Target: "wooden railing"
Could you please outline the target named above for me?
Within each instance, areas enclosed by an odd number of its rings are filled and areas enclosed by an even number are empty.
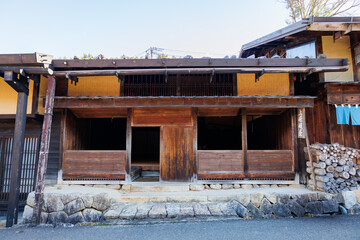
[[[89,150],[67,150],[64,152],[63,173],[63,180],[90,179],[96,179],[121,180],[125,178],[125,167],[126,151],[111,151]]]
[[[254,178],[294,178],[294,173],[292,150],[247,150],[247,160],[246,167],[243,161],[243,150],[197,150],[198,176],[199,179],[231,179]],[[243,170],[247,167],[247,171]]]

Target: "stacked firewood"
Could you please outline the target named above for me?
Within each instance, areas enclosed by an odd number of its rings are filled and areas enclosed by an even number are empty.
[[[317,143],[310,146],[311,160],[308,154],[307,148],[305,148],[305,155],[307,160],[307,167],[306,171],[310,174],[310,179],[307,186],[311,189],[332,193],[336,193],[348,190],[355,190],[360,188],[360,150],[347,147],[345,147],[337,143],[333,144],[321,144]]]

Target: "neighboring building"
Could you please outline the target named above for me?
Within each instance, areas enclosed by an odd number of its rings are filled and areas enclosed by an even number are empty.
[[[355,114],[351,114],[349,124],[337,124],[337,122],[342,123],[346,123],[336,118],[336,108],[335,104],[338,105],[338,115],[345,108],[351,107],[351,109],[357,108],[360,103],[360,74],[359,70],[360,62],[360,17],[316,17],[304,19],[253,41],[243,45],[241,50],[240,57],[244,58],[251,57],[273,57],[277,55],[283,58],[289,59],[298,57],[305,58],[310,62],[315,58],[332,58],[348,58],[350,66],[349,71],[340,73],[338,72],[334,73],[314,74],[309,76],[305,76],[300,74],[295,74],[295,95],[301,95],[316,96],[314,103],[314,108],[307,110],[307,123],[310,141],[312,143],[318,142],[323,143],[339,143],[349,147],[360,148],[360,127],[358,123],[360,120],[356,118]],[[348,112],[346,118],[349,118],[350,114]]]

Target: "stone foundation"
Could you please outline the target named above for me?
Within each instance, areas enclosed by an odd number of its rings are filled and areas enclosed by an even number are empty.
[[[320,192],[298,193],[286,193],[266,191],[259,191],[240,189],[214,191],[210,190],[203,190],[203,192],[224,192],[215,196],[196,197],[190,196],[185,192],[184,196],[177,194],[168,197],[146,198],[146,192],[143,199],[132,201],[121,191],[105,188],[94,191],[94,188],[84,187],[69,187],[61,189],[46,189],[44,195],[44,203],[41,222],[54,225],[69,224],[96,223],[100,222],[107,223],[119,221],[131,221],[161,219],[159,220],[210,217],[215,218],[228,217],[249,219],[256,218],[270,218],[316,216],[338,214],[346,212],[350,214],[360,214],[360,191],[349,191],[337,194],[332,194]],[[23,214],[23,224],[31,224],[34,202],[34,193],[30,193]],[[230,191],[235,194],[226,195]],[[219,186],[224,189],[224,185]],[[201,192],[192,192],[196,194]]]

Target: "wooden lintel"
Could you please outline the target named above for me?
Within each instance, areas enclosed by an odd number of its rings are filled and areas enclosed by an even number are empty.
[[[260,108],[289,108],[314,107],[314,97],[299,97],[295,96],[291,97],[241,97],[235,96],[237,97],[115,97],[111,98],[103,97],[105,98],[97,97],[93,98],[89,97],[55,97],[55,108],[119,108],[148,107],[219,107]]]

